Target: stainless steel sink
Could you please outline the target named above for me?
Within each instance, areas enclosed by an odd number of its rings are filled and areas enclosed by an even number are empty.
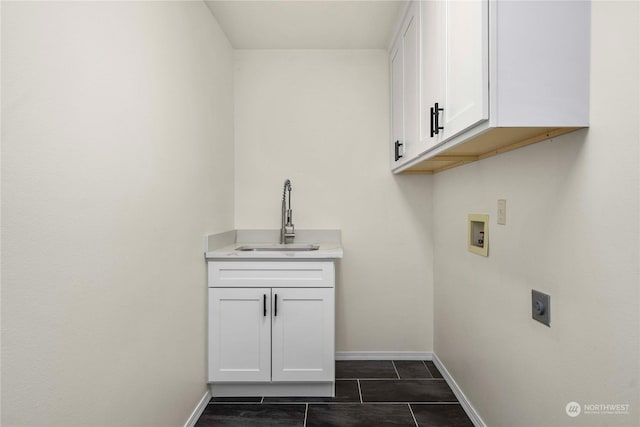
[[[299,251],[314,251],[319,249],[319,245],[313,244],[299,244],[292,243],[288,244],[266,244],[244,245],[240,246],[235,249],[237,251],[274,251],[278,252]]]

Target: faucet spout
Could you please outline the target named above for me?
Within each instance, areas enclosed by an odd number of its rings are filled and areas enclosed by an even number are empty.
[[[286,179],[284,183],[282,200],[281,223],[280,243],[283,244],[288,243],[292,243],[295,237],[295,228],[292,222],[291,195],[292,188],[290,179]],[[287,204],[287,194],[288,196],[288,207]]]

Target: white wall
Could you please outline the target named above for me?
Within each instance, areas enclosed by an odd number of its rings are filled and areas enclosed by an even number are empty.
[[[385,51],[236,51],[234,96],[231,47],[202,3],[194,2],[48,3],[2,2],[2,425],[181,425],[205,391],[205,271],[201,250],[202,235],[234,228],[278,228],[282,181],[292,178],[294,221],[298,228],[341,228],[345,251],[337,287],[337,351],[429,351],[434,349],[485,421],[491,426],[630,425],[638,424],[638,266],[639,256],[638,3],[593,2],[592,128],[434,176],[392,176],[388,173],[388,78]],[[466,214],[491,213],[489,259],[466,252]],[[572,400],[584,403],[631,403],[631,416],[567,418],[563,407]],[[530,291],[532,287],[552,294],[552,328],[530,320]],[[496,199],[507,198],[508,225],[495,225]],[[435,338],[432,323],[435,292]]]
[[[433,186],[435,267],[435,351],[488,426],[639,426],[639,313],[639,138],[639,10],[637,2],[597,2],[592,2],[591,128],[436,175]],[[468,213],[490,213],[489,258],[467,253],[465,220]],[[630,415],[581,415],[574,419],[567,416],[564,408],[571,400],[583,404],[630,404]],[[551,328],[531,320],[531,288],[551,294]],[[496,225],[496,201],[501,198],[507,199],[507,226]]]
[[[298,228],[337,228],[342,230],[345,257],[339,269],[336,293],[336,351],[432,351],[432,250],[430,230],[431,212],[430,194],[431,176],[391,177],[388,168],[388,60],[386,52],[374,50],[308,51],[239,50],[235,52],[236,228],[279,228],[282,187],[285,178],[292,179],[294,223]]]
[[[232,50],[203,2],[2,2],[2,426],[181,426],[205,392],[206,271],[202,255],[202,235],[233,228],[233,163]]]

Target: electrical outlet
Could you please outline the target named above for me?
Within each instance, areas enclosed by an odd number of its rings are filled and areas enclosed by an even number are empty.
[[[497,224],[504,225],[506,225],[506,200],[504,199],[499,199],[497,203]]]
[[[550,295],[545,294],[536,290],[532,290],[532,318],[550,327]]]

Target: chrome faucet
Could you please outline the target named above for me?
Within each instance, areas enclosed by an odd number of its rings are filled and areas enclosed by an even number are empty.
[[[294,225],[292,222],[291,197],[291,192],[292,188],[290,179],[286,179],[284,183],[282,202],[282,222],[280,240],[280,244],[292,243],[295,236],[295,230]],[[288,190],[288,208],[286,203],[287,195]]]

